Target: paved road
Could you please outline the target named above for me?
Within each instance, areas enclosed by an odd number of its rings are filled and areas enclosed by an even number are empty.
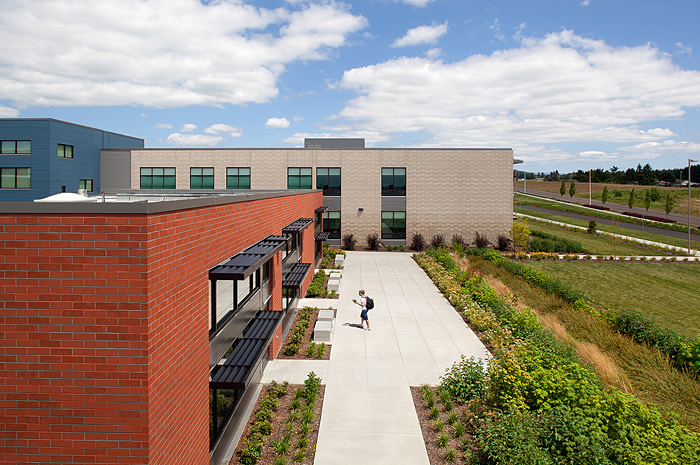
[[[522,205],[518,205],[518,208],[549,213],[567,217],[588,221],[593,218],[597,223],[603,224],[614,225],[614,221],[596,217],[548,209],[540,207]],[[648,226],[644,226],[633,223],[627,223],[619,222],[618,226],[630,229],[649,232],[662,235],[669,237],[673,237],[687,240],[688,234],[683,232]],[[691,240],[696,241],[700,241],[700,235],[696,234],[691,234]]]
[[[567,195],[564,199],[558,194],[531,189],[527,188],[527,193],[529,194],[582,205],[588,204],[588,198],[571,197]],[[687,224],[688,219],[687,215],[683,215],[672,213],[668,215],[664,212],[656,210],[650,210],[650,214],[663,218],[670,219],[682,224]],[[630,212],[629,208],[620,204],[606,203],[605,206],[616,212]],[[700,217],[691,215],[691,224],[696,227],[700,227]],[[633,207],[632,211],[636,213],[643,214],[647,213],[645,209],[640,207]],[[602,202],[593,199],[592,204],[603,206]],[[518,192],[525,192],[519,187],[515,189]]]

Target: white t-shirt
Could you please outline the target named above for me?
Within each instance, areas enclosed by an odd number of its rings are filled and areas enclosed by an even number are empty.
[[[366,296],[361,296],[359,302],[361,305],[363,310],[366,310],[366,303],[367,301]]]

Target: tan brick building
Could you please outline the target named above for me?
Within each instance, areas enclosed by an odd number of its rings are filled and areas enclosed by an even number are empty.
[[[240,188],[259,189],[320,188],[324,190],[325,220],[326,229],[332,229],[331,243],[339,243],[341,235],[353,234],[360,245],[364,245],[367,235],[377,233],[385,245],[410,243],[412,235],[420,232],[428,241],[436,234],[443,234],[448,243],[454,234],[460,234],[467,240],[473,240],[475,231],[485,235],[494,242],[499,234],[506,234],[512,223],[512,185],[513,149],[481,149],[466,148],[444,149],[365,148],[363,139],[306,139],[304,148],[278,149],[142,149],[102,151],[101,182],[106,192],[121,189],[207,189],[222,190]]]

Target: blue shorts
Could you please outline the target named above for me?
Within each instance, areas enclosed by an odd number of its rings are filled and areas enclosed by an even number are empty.
[[[365,321],[368,321],[368,311],[365,309],[364,308],[361,312],[361,319]]]

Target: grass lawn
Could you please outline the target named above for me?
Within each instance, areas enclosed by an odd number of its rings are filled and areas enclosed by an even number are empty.
[[[630,190],[635,189],[636,197],[635,206],[643,208],[644,197],[646,190],[650,190],[655,186],[643,186],[627,184],[619,184],[591,183],[591,196],[593,200],[601,201],[603,187],[608,186],[608,203],[612,203],[627,206]],[[661,198],[651,204],[650,211],[656,210],[665,213],[665,196],[669,191],[675,200],[675,206],[671,212],[681,214],[687,214],[688,198],[687,200],[688,189],[680,187],[664,187],[656,186],[657,191],[661,194]],[[560,195],[561,181],[527,181],[527,188],[552,193]],[[700,211],[700,189],[691,189],[692,214],[698,215]],[[574,197],[588,199],[588,183],[576,182],[576,193]],[[569,194],[570,182],[566,181],[566,193],[562,200],[568,200]],[[520,180],[516,185],[522,189],[524,183]]]
[[[479,257],[469,257],[470,266],[492,279],[497,279],[507,286],[501,291],[517,293],[520,303],[538,312],[540,321],[560,339],[572,344],[578,356],[593,367],[605,385],[638,395],[643,401],[656,404],[665,415],[672,412],[679,414],[681,423],[696,431],[700,431],[700,382],[672,366],[668,357],[657,350],[635,342],[631,339],[618,333],[604,321],[576,309],[571,305],[539,288],[530,286],[526,281]],[[698,287],[700,267],[692,264],[676,264],[568,262],[530,262],[533,267],[563,274],[562,278],[571,280],[574,285],[588,292],[592,297],[597,291],[607,297],[606,291],[628,305],[638,305],[637,310],[654,313],[667,327],[694,326],[697,335],[698,319],[689,310],[698,296],[697,290],[693,296],[690,289]],[[661,270],[661,279],[646,278],[653,275]],[[693,284],[683,285],[674,281],[686,282],[686,278],[692,279]],[[672,280],[674,285],[667,285],[663,280]],[[659,305],[656,300],[663,300],[666,305]]]
[[[620,222],[618,226],[597,223],[597,230],[658,242],[679,247],[687,247],[687,240],[644,231],[640,231],[624,227],[625,223]],[[580,219],[567,217],[553,213],[525,209],[516,207],[513,211],[520,213],[536,217],[578,226],[588,227],[588,221]],[[700,249],[700,241],[691,241],[691,247],[695,250]]]
[[[557,226],[540,223],[528,222],[529,229],[547,233],[562,238],[579,242],[590,254],[621,255],[655,255],[662,253],[654,249],[646,248],[638,246],[618,240],[614,243],[611,238],[592,235],[582,232],[571,231]]]
[[[676,331],[681,334],[695,338],[700,337],[700,310],[697,305],[700,300],[700,266],[693,263],[648,263],[592,262],[542,262],[527,263],[532,267],[568,282],[576,288],[583,291],[592,299],[610,308],[623,308],[638,311],[644,315],[653,319],[662,326]]]

